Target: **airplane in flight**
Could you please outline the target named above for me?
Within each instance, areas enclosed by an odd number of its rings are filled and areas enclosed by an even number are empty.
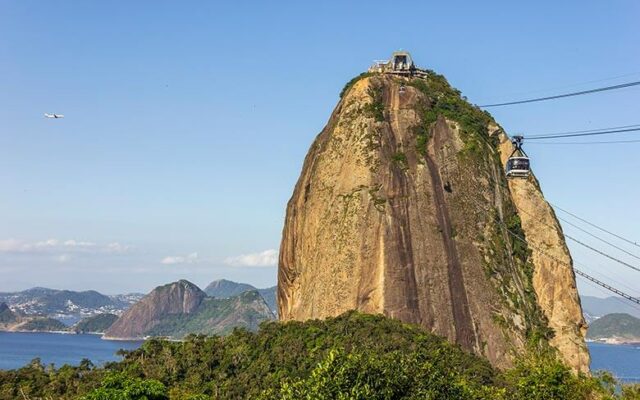
[[[60,114],[54,114],[56,113],[51,114],[47,113],[44,113],[44,116],[47,118],[53,118],[55,119],[64,118],[64,115]]]

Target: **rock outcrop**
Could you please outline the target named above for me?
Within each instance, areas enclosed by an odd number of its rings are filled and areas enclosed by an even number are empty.
[[[178,339],[190,334],[227,334],[237,327],[241,327],[251,330],[256,330],[261,322],[274,319],[273,314],[259,292],[255,290],[244,292],[238,295],[223,299],[209,297],[195,285],[185,280],[158,287],[129,309],[106,330],[103,338],[114,339],[139,339],[149,336],[160,336]]]
[[[168,336],[174,338],[181,338],[189,334],[204,334],[208,335],[217,334],[222,335],[230,333],[234,328],[241,327],[250,330],[256,330],[262,322],[275,319],[273,314],[258,291],[250,291],[225,299],[205,298],[197,309],[192,314],[171,315],[164,318],[156,325],[146,333],[151,336]]]
[[[168,315],[177,314],[189,314],[196,310],[206,296],[204,292],[191,282],[184,280],[158,287],[126,311],[105,333],[105,337],[121,339],[137,339],[142,337]]]
[[[519,213],[519,206],[559,227],[534,180],[507,183],[500,157],[504,154],[492,116],[470,105],[443,77],[431,72],[425,78],[404,78],[372,73],[350,83],[326,126],[312,144],[288,206],[280,252],[278,279],[278,310],[282,320],[302,320],[335,316],[351,309],[386,315],[420,325],[488,358],[497,367],[511,366],[514,355],[523,350],[529,338],[541,337],[555,345],[576,370],[588,370],[588,356],[584,348],[581,311],[570,266],[546,261],[512,234],[523,236],[569,257],[559,229],[550,231]]]

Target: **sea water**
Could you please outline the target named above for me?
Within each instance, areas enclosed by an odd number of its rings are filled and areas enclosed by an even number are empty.
[[[65,364],[78,365],[83,358],[90,359],[95,365],[101,365],[109,361],[115,361],[121,358],[115,353],[120,349],[132,350],[140,346],[142,342],[102,340],[99,335],[79,334],[36,333],[0,332],[0,369],[13,369],[21,367],[27,364],[34,358],[40,358],[42,363],[47,365],[52,363],[59,367]]]
[[[605,370],[609,371],[619,380],[625,382],[640,382],[640,345],[616,345],[592,342],[587,344],[591,355],[591,370],[594,372],[598,370]]]

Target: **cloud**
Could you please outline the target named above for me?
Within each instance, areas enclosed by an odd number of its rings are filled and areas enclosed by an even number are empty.
[[[224,263],[231,266],[240,267],[271,267],[277,265],[278,257],[278,251],[274,249],[270,249],[262,252],[246,254],[237,256],[229,257],[224,260]]]
[[[42,241],[30,242],[13,239],[0,240],[0,253],[31,254],[59,254],[68,256],[70,253],[105,254],[120,254],[128,252],[133,249],[132,246],[124,245],[116,242],[105,244],[100,244],[88,241],[48,239]]]
[[[192,253],[185,256],[168,256],[162,259],[161,263],[166,265],[187,264],[196,264],[199,260],[197,251]]]

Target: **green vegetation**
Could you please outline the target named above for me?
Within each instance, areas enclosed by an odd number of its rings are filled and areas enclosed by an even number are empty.
[[[87,395],[82,397],[82,400],[161,400],[169,399],[166,388],[162,383],[156,380],[145,380],[138,378],[132,378],[123,373],[110,373],[102,381],[100,387],[94,390]]]
[[[363,110],[368,117],[374,118],[376,122],[383,122],[385,119],[384,115],[384,111],[385,107],[383,99],[383,88],[379,85],[372,84],[372,86],[368,88],[368,93],[372,100],[372,102],[364,105]]]
[[[73,328],[75,332],[80,333],[104,333],[119,317],[113,314],[105,313],[89,317],[83,319],[76,324]]]
[[[46,317],[36,317],[19,326],[19,330],[30,331],[64,331],[69,330],[67,326],[61,322],[55,319]]]
[[[427,151],[427,145],[430,137],[429,130],[430,126],[435,120],[431,122],[426,122],[426,120],[423,120],[423,123],[414,127],[413,126],[414,135],[416,139],[416,150],[422,157],[426,157]]]
[[[639,399],[640,386],[624,387],[622,393],[614,394],[615,383],[608,374],[594,378],[573,373],[557,359],[553,350],[534,347],[525,357],[518,359],[514,368],[503,372],[496,370],[484,359],[468,353],[419,327],[383,317],[350,312],[325,321],[263,323],[259,332],[252,333],[240,328],[227,337],[189,336],[184,342],[170,342],[155,339],[148,341],[138,350],[124,353],[124,361],[106,364],[102,369],[85,360],[77,367],[64,366],[58,369],[43,366],[38,359],[18,370],[0,372],[0,399],[30,398],[81,399],[181,399],[259,399],[263,400],[292,399],[417,399],[532,400],[555,399]]]
[[[460,125],[462,138],[465,144],[464,153],[477,156],[481,153],[482,141],[492,143],[487,130],[489,123],[494,121],[489,113],[472,105],[462,96],[460,91],[450,86],[445,77],[430,70],[428,76],[424,79],[413,79],[408,83],[427,96],[429,104],[424,104],[419,111],[422,115],[422,125],[416,126],[416,145],[419,153],[424,154],[428,137],[428,133],[431,126],[441,116],[449,120],[455,121]]]
[[[407,157],[405,153],[398,151],[400,152],[396,152],[392,157],[392,160],[399,165],[400,168],[404,170],[408,169],[408,162]]]
[[[613,314],[608,314],[594,321],[590,324],[588,329],[587,338],[594,339],[610,338],[615,337],[625,341],[640,342],[640,319],[634,317],[625,313],[611,313]]]

